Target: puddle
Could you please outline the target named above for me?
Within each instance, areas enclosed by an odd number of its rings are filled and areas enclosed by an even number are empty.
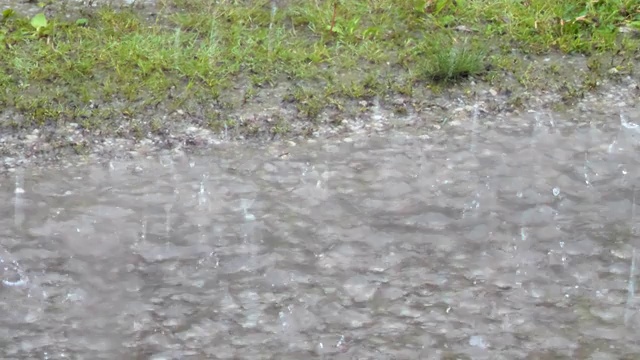
[[[28,168],[4,177],[1,184],[0,291],[0,353],[2,358],[77,359],[147,358],[160,359],[243,358],[409,359],[630,358],[639,353],[640,303],[637,293],[638,251],[637,209],[640,162],[634,116],[604,126],[560,127],[562,118],[534,112],[525,117],[487,126],[476,119],[467,126],[427,136],[395,132],[383,137],[352,138],[350,142],[327,142],[298,146],[286,156],[274,147],[229,146],[193,158],[161,156],[148,160],[54,170]]]

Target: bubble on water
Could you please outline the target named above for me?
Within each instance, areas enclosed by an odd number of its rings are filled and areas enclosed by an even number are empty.
[[[557,197],[560,193],[560,189],[556,187],[552,190],[554,196]]]

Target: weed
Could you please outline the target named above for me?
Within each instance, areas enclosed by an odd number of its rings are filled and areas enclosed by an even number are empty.
[[[429,52],[423,51],[425,58],[420,70],[426,78],[439,82],[450,82],[462,78],[483,73],[485,68],[484,61],[484,53],[477,48],[465,43],[461,44],[447,44],[440,42],[436,42],[427,46],[431,51]]]

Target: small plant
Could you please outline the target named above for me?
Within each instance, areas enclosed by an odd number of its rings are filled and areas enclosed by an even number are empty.
[[[480,50],[472,47],[466,44],[452,44],[446,45],[441,42],[437,42],[432,47],[433,51],[427,55],[423,65],[423,73],[426,78],[439,82],[449,82],[461,78],[483,73],[485,71],[484,58],[484,53]]]
[[[47,38],[47,42],[48,44],[53,31],[53,27],[52,23],[48,21],[45,14],[41,12],[35,15],[30,21],[31,29],[29,30],[24,30],[25,33],[29,32],[31,36],[37,38]]]

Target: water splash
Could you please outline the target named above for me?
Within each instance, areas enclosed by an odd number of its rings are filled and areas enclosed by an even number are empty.
[[[615,149],[616,151],[617,140],[617,135],[609,145],[607,150],[609,154],[614,153]]]
[[[24,287],[28,285],[30,281],[28,276],[17,261],[13,259],[11,253],[4,248],[0,247],[1,252],[0,257],[0,271],[2,271],[2,278],[1,282],[3,286],[10,287]],[[30,297],[30,293],[28,296]]]
[[[2,285],[9,287],[21,287],[26,286],[29,282],[29,278],[24,272],[16,261],[11,262],[11,264],[6,264],[4,260],[0,257],[0,264],[5,265],[3,269],[5,272],[11,270],[12,267],[18,276],[14,279],[2,279]]]
[[[626,130],[631,130],[636,133],[640,133],[640,125],[632,122],[628,122],[624,114],[621,113],[619,117],[620,117],[620,127],[618,132],[614,138],[612,142],[608,147],[608,153],[612,153],[620,151],[624,151],[623,145],[620,140],[621,135],[625,135]]]
[[[243,213],[245,221],[250,222],[255,221],[256,219],[255,215],[249,212],[249,209],[253,204],[255,200],[241,199],[241,209]]]
[[[472,119],[470,141],[469,149],[477,166],[480,167],[477,151],[477,146],[478,120],[480,111],[478,102],[476,96],[476,101],[473,106],[472,111]],[[479,183],[479,190],[474,193],[473,199],[468,202],[464,204],[462,211],[462,216],[466,217],[468,212],[473,212],[477,216],[479,216],[480,201],[482,188]],[[488,183],[484,184],[489,189]]]
[[[25,193],[24,186],[24,176],[22,170],[17,170],[15,179],[14,200],[14,223],[16,227],[20,227],[23,224],[25,216],[23,209],[23,200],[21,195]]]
[[[140,232],[138,237],[138,241],[145,241],[147,236],[147,219],[145,218],[143,218],[140,225]]]
[[[208,194],[205,188],[205,182],[208,178],[207,174],[203,174],[199,186],[199,190],[197,196],[198,201],[198,205],[201,209],[202,208],[206,206],[208,202]]]
[[[305,165],[302,170],[301,177],[301,181],[303,184],[307,184],[306,183],[305,179],[309,172],[311,172],[315,170],[315,166],[310,164],[309,162],[306,162]]]
[[[585,157],[584,166],[583,171],[584,169],[584,174],[585,184],[589,187],[591,187],[591,182],[589,176],[589,172],[591,167],[588,155],[588,152],[585,152]]]
[[[628,122],[625,116],[621,113],[620,115],[620,119],[621,127],[626,129],[633,130],[640,133],[640,125],[637,124],[632,122]]]
[[[544,126],[543,122],[540,117],[540,113],[536,112],[534,112],[534,121],[532,125],[531,145],[533,146],[536,145],[541,132]]]

